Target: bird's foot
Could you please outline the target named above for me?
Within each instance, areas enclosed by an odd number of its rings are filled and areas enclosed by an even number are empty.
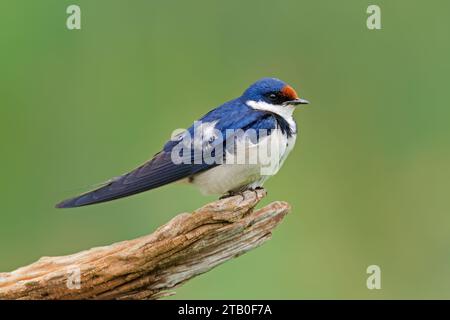
[[[245,197],[243,193],[245,191],[230,191],[226,193],[219,198],[220,200],[239,195],[242,197],[242,200],[245,200]]]
[[[243,193],[230,191],[226,193],[219,198],[220,200],[225,199],[231,197],[233,197],[239,194],[242,195],[242,194]]]
[[[263,190],[264,190],[264,188],[260,186],[252,188],[249,189],[249,190],[254,192],[256,196],[257,198],[258,196],[258,191]],[[267,195],[267,190],[266,193]]]
[[[257,187],[252,188],[249,190],[253,191],[261,190],[265,189],[261,186],[259,186]]]
[[[264,188],[259,186],[257,187],[251,188],[239,191],[229,191],[220,197],[219,200],[225,199],[231,197],[239,195],[242,197],[242,200],[245,200],[244,192],[246,191],[250,191],[255,192],[255,195],[258,196],[258,191],[260,190],[264,190]]]

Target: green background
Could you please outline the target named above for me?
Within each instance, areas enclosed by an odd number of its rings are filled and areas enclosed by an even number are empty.
[[[0,104],[1,175],[0,194],[0,271],[8,271],[32,262],[44,255],[62,255],[147,234],[180,212],[194,209],[215,198],[202,196],[191,186],[173,185],[119,201],[72,210],[54,210],[54,203],[137,166],[157,152],[175,128],[184,128],[213,107],[239,95],[251,83],[264,76],[275,76],[289,83],[312,104],[295,113],[301,131],[296,147],[277,176],[265,183],[270,195],[263,201],[287,200],[294,208],[264,246],[196,278],[177,290],[176,298],[327,298],[347,299],[450,298],[450,165],[449,1],[235,1],[89,1],[73,0],[17,1],[9,0],[0,2]],[[79,4],[82,12],[82,30],[66,30],[67,5]],[[369,31],[366,26],[368,4],[378,4],[382,11],[382,30]],[[381,266],[382,290],[366,289],[366,267],[373,264]]]

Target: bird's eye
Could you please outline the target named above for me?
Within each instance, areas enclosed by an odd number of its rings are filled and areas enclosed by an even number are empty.
[[[268,98],[273,101],[277,100],[277,95],[274,93],[270,93],[272,94],[269,94]]]

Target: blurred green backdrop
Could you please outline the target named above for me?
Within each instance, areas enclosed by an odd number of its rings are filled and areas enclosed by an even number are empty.
[[[277,76],[290,84],[313,104],[295,114],[301,130],[297,146],[278,175],[267,182],[268,201],[287,200],[294,208],[266,245],[201,276],[178,289],[175,298],[362,298],[450,298],[450,150],[449,29],[450,1],[305,1],[107,1],[57,0],[29,1],[5,0],[0,3],[1,67],[0,73],[1,127],[0,271],[9,271],[45,255],[61,255],[146,234],[180,212],[194,209],[215,198],[205,198],[190,186],[174,185],[115,202],[72,210],[56,210],[53,204],[134,167],[156,153],[175,128],[183,128],[215,106],[240,94],[250,83],[264,76]],[[79,4],[82,12],[82,31],[66,30],[67,5]],[[371,31],[366,28],[367,5],[378,4],[382,11],[382,30]],[[382,269],[382,290],[366,289],[366,268],[375,263]]]

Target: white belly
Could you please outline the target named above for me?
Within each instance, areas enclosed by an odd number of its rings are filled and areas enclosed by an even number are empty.
[[[288,138],[281,130],[277,130],[269,136],[255,144],[247,148],[248,155],[255,155],[255,152],[260,154],[253,158],[258,161],[248,161],[243,164],[223,164],[191,177],[190,182],[198,187],[203,194],[217,194],[221,195],[231,192],[242,191],[246,189],[253,189],[257,187],[261,187],[266,180],[271,176],[277,173],[290,152],[294,146],[296,138],[295,134]],[[276,152],[266,157],[259,155],[265,154],[264,150],[276,150]]]

